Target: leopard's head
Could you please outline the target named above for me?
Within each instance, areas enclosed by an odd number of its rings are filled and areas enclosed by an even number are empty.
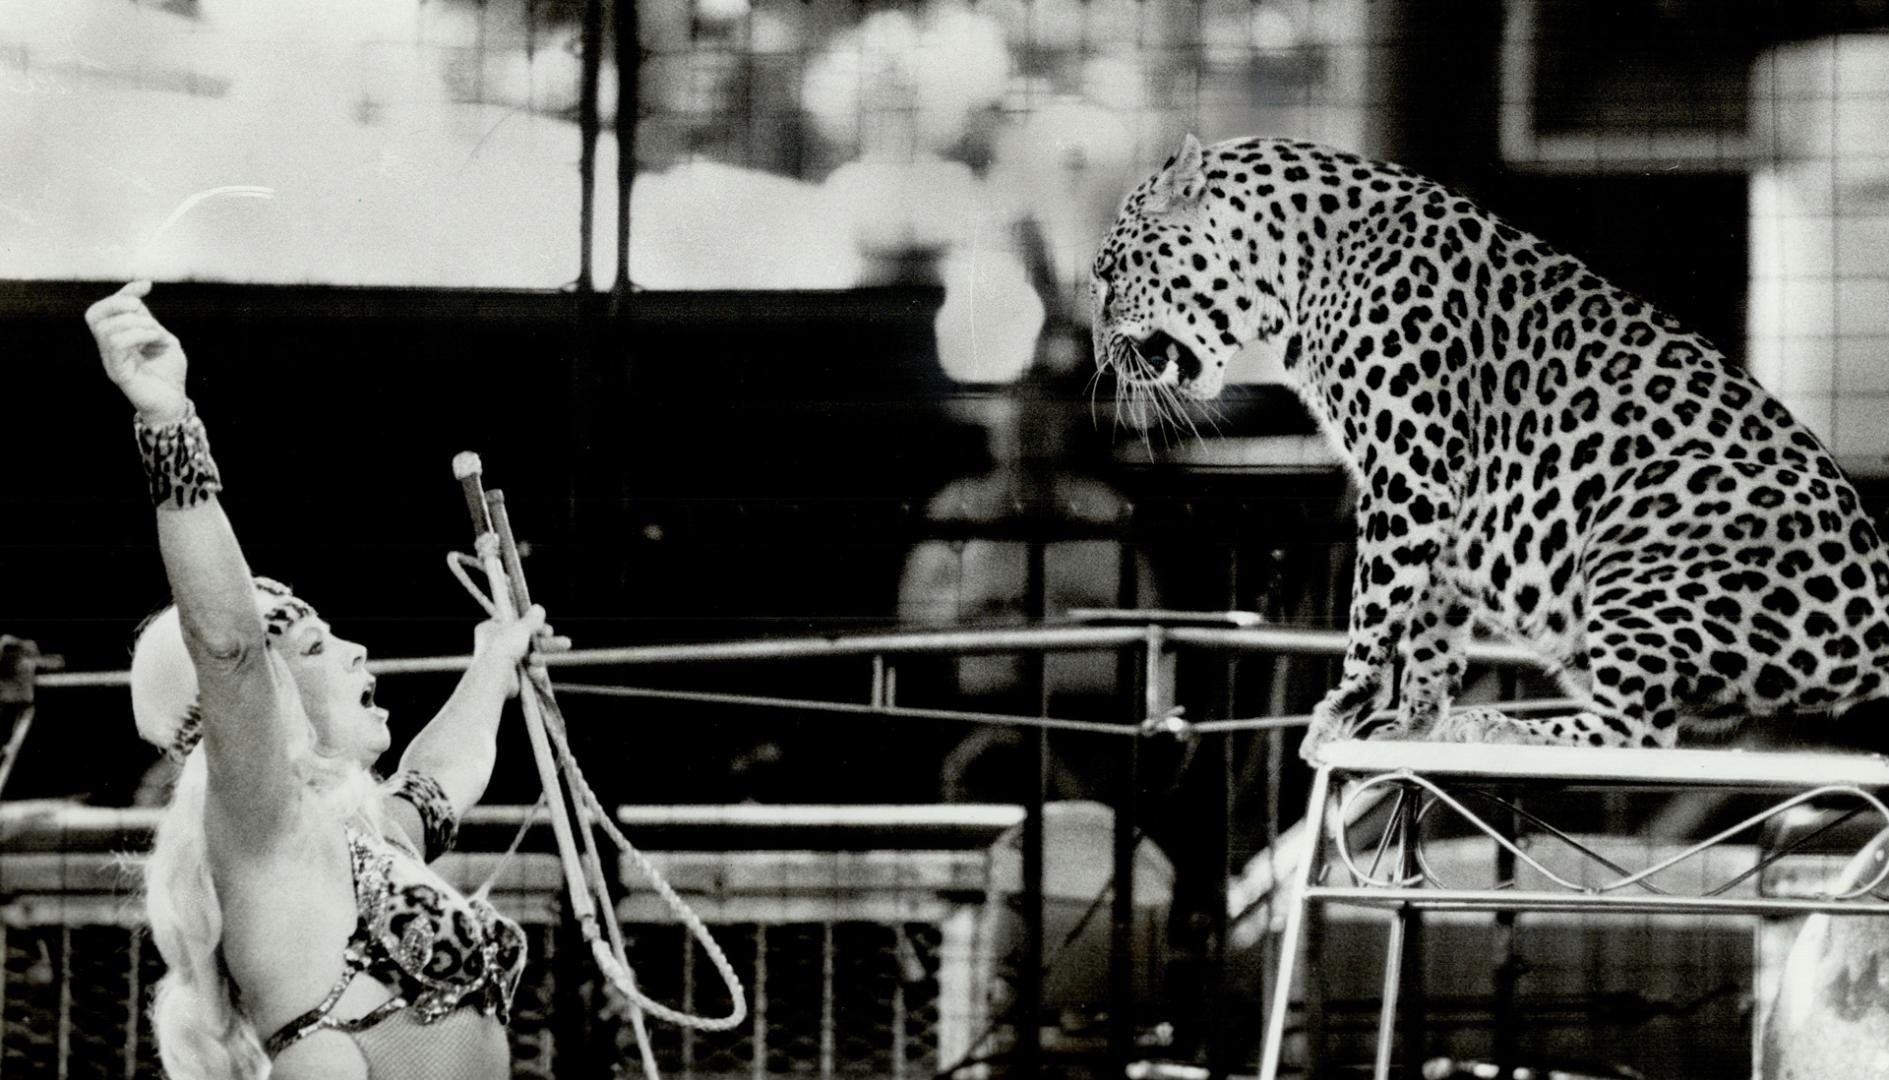
[[[1124,396],[1171,404],[1175,396],[1210,401],[1221,392],[1230,358],[1244,343],[1275,335],[1284,322],[1274,287],[1252,275],[1247,244],[1234,210],[1211,174],[1201,145],[1191,133],[1163,169],[1131,192],[1102,244],[1091,268],[1092,333],[1097,364],[1114,370]]]

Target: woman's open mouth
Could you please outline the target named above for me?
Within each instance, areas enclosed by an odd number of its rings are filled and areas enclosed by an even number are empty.
[[[374,696],[377,683],[377,679],[370,677],[367,681],[361,694],[360,702],[363,707],[370,708],[374,706]]]

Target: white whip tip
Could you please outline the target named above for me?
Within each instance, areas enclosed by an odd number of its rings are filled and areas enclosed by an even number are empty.
[[[452,462],[454,477],[459,480],[464,480],[482,474],[482,462],[478,453],[466,450],[455,455]]]

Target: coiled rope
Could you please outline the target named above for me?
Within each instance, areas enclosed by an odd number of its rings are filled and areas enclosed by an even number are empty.
[[[586,936],[600,971],[625,998],[646,1013],[673,1024],[698,1031],[717,1032],[737,1028],[747,1017],[746,995],[741,979],[705,924],[650,860],[625,836],[587,781],[571,749],[566,725],[543,664],[528,661],[524,666],[528,692],[535,694],[544,712],[544,727],[576,803],[587,821],[601,824],[606,835],[637,868],[669,909],[703,949],[728,990],[732,1004],[728,1014],[717,1018],[689,1014],[649,997],[638,988],[629,965],[613,943],[586,926]],[[468,567],[485,571],[484,561],[455,551],[447,556],[448,569],[489,616],[502,617],[502,610],[466,573]],[[496,536],[489,532],[480,541],[498,542]],[[616,916],[613,910],[606,916],[614,928]]]

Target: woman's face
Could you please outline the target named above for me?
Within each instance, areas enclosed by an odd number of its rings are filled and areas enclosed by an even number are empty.
[[[314,617],[297,620],[276,640],[297,685],[306,712],[316,732],[319,750],[328,755],[349,757],[369,767],[389,748],[388,711],[373,704],[376,679],[365,669],[366,651],[363,646],[336,636],[325,622]]]

